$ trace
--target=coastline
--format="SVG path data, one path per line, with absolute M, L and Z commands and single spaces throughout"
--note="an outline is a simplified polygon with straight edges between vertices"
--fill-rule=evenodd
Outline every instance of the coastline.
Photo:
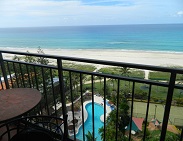
M 41 48 L 45 54 L 54 55 L 65 56 L 81 58 L 93 59 L 100 60 L 112 61 L 129 63 L 142 64 L 146 65 L 163 66 L 183 66 L 182 61 L 183 56 L 183 52 L 173 52 L 145 51 L 138 51 L 132 50 L 126 51 L 128 50 L 107 49 L 82 49 L 47 49 Z M 24 52 L 28 51 L 31 53 L 37 53 L 38 48 L 25 48 L 23 51 L 22 48 L 16 48 L 16 51 Z M 14 50 L 11 48 L 9 49 L 5 49 L 8 50 Z

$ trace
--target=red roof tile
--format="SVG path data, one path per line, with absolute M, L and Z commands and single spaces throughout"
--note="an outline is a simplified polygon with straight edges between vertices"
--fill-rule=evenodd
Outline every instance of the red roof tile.
M 140 118 L 132 117 L 132 119 L 138 128 L 138 129 L 142 131 L 142 124 L 144 120 L 144 118 Z

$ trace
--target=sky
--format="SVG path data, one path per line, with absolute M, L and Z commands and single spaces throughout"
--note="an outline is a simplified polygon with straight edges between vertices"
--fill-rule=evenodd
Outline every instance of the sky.
M 5 27 L 25 27 L 56 26 L 67 26 L 90 25 L 112 25 L 135 24 L 158 24 L 179 23 L 183 23 L 183 0 L 0 0 L 0 28 Z

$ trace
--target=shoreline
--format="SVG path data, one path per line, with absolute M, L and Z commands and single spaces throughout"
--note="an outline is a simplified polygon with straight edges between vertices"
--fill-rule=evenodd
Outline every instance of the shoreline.
M 56 49 L 47 49 L 41 48 L 45 54 L 63 56 L 73 57 L 82 58 L 93 59 L 100 60 L 113 61 L 117 62 L 121 62 L 130 63 L 147 65 L 160 66 L 183 66 L 182 62 L 183 56 L 183 52 L 172 52 L 144 51 L 136 51 L 128 50 L 130 51 L 125 50 L 113 49 L 108 49 L 104 50 L 100 49 Z M 37 53 L 38 48 L 27 48 L 23 50 L 21 48 L 17 48 L 16 51 L 20 52 L 24 52 L 28 51 L 31 53 Z M 8 50 L 13 50 L 11 49 L 5 49 Z
M 100 50 L 104 51 L 104 50 L 108 52 L 108 51 L 112 51 L 127 52 L 140 52 L 155 53 L 170 54 L 183 54 L 183 51 L 175 51 L 165 50 L 167 51 L 163 50 L 165 51 L 159 50 L 137 50 L 133 49 L 135 50 L 131 49 L 127 50 L 128 49 L 119 49 L 105 48 L 95 49 L 97 48 L 93 49 L 81 48 L 82 49 L 76 48 L 78 49 L 70 48 L 40 48 L 44 51 L 53 51 L 57 52 L 56 51 L 60 52 L 65 50 L 70 51 L 102 51 Z M 20 51 L 24 50 L 24 52 L 29 51 L 27 50 L 37 51 L 39 47 L 35 48 L 36 47 L 31 48 L 33 47 L 0 47 L 0 50 L 6 50 L 10 51 L 13 50 Z

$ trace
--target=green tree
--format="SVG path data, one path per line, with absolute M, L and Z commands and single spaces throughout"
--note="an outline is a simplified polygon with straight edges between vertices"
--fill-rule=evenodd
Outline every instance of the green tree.
M 116 124 L 113 122 L 107 122 L 106 130 L 104 133 L 104 127 L 100 128 L 99 127 L 99 132 L 101 136 L 101 139 L 104 140 L 104 134 L 105 132 L 105 137 L 106 141 L 116 141 L 116 127 L 115 129 Z M 117 140 L 122 141 L 128 141 L 128 138 L 123 135 L 121 131 L 121 129 L 120 131 L 118 127 L 117 129 Z
M 74 88 L 74 90 L 75 88 L 77 93 L 78 91 L 78 85 L 80 80 L 80 76 L 79 73 L 72 73 L 72 84 Z
M 101 90 L 102 78 L 104 77 L 100 76 L 97 76 L 100 81 L 100 91 L 99 91 L 101 94 Z
M 86 83 L 85 82 L 87 79 L 87 75 L 85 74 L 81 74 L 81 79 L 82 83 Z
M 56 75 L 54 70 L 46 67 L 44 67 L 44 65 L 48 65 L 49 61 L 48 58 L 44 57 L 39 57 L 33 56 L 28 54 L 29 52 L 27 51 L 27 55 L 23 56 L 24 57 L 17 56 L 15 55 L 12 59 L 16 61 L 12 62 L 8 62 L 6 65 L 6 67 L 7 73 L 11 74 L 15 74 L 11 81 L 12 83 L 12 85 L 11 86 L 15 88 L 18 87 L 28 87 L 35 88 L 39 89 L 43 96 L 42 102 L 44 106 L 47 110 L 48 112 L 49 107 L 53 102 L 53 93 L 52 89 L 56 88 L 55 87 L 54 85 L 52 88 L 51 78 L 54 78 L 55 76 Z M 39 53 L 37 54 L 44 54 L 43 50 L 39 47 L 37 52 Z M 21 61 L 27 62 L 26 63 L 17 63 Z M 58 95 L 56 95 L 56 98 L 60 96 Z M 38 64 L 36 65 L 31 65 L 32 64 Z M 38 65 L 40 64 L 45 64 L 43 65 Z
M 85 135 L 87 139 L 87 141 L 96 141 L 97 139 L 98 138 L 93 138 L 93 132 L 92 134 L 89 130 L 87 135 L 86 133 Z
M 116 129 L 117 127 L 117 136 L 118 134 L 117 138 L 118 140 L 122 140 L 124 141 L 128 139 L 125 136 L 125 127 L 129 124 L 130 118 L 128 114 L 129 109 L 128 102 L 124 96 L 120 96 L 119 99 L 118 114 L 118 118 L 117 115 L 117 111 L 116 109 L 111 112 L 107 118 L 106 123 L 106 129 L 105 133 L 106 133 L 108 134 L 105 134 L 106 139 L 106 141 L 115 141 Z M 104 139 L 104 127 L 103 127 L 99 129 L 99 133 L 100 133 L 102 139 Z
M 111 90 L 109 85 L 107 83 L 105 87 L 103 87 L 103 93 L 105 90 L 105 94 L 107 99 L 111 99 Z
M 34 63 L 36 63 L 36 61 L 35 57 L 26 55 L 24 59 L 25 62 Z M 29 53 L 29 51 L 26 52 Z
M 161 131 L 159 130 L 153 130 L 155 131 L 151 131 L 149 136 L 146 136 L 146 141 L 159 141 L 160 139 Z M 166 134 L 165 141 L 179 141 L 180 139 L 179 140 L 179 135 L 176 134 L 169 131 L 167 131 Z
M 69 72 L 67 71 L 63 71 L 64 82 L 65 86 L 66 89 L 70 89 L 70 79 Z
M 120 67 L 120 70 L 119 70 L 121 74 L 121 75 L 129 77 L 129 76 L 131 72 L 129 67 Z
M 16 55 L 14 55 L 13 58 L 13 60 L 20 61 L 21 59 L 22 58 Z
M 49 60 L 43 57 L 37 57 L 39 58 L 35 58 L 37 59 L 36 62 L 42 64 L 47 65 L 49 62 Z M 37 53 L 40 54 L 45 54 L 43 50 L 39 47 Z

